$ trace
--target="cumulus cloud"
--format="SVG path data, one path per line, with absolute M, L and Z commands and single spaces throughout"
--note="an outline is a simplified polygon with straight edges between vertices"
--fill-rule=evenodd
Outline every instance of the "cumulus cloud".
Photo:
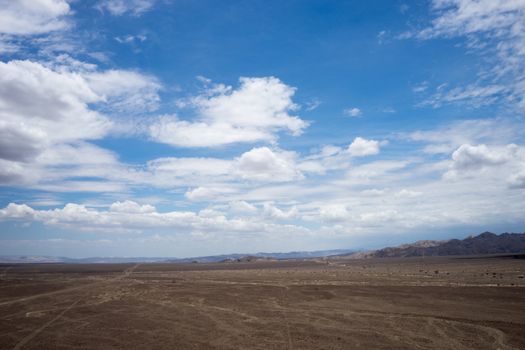
M 108 210 L 96 210 L 79 204 L 69 203 L 62 208 L 47 210 L 37 210 L 26 205 L 11 203 L 6 207 L 0 210 L 0 221 L 15 220 L 30 222 L 41 222 L 47 225 L 90 232 L 144 232 L 154 230 L 169 230 L 173 235 L 182 234 L 215 233 L 260 234 L 286 232 L 306 233 L 308 230 L 299 226 L 273 224 L 254 219 L 243 218 L 239 219 L 230 219 L 219 212 L 211 210 L 203 210 L 197 213 L 190 211 L 182 211 L 158 212 L 153 207 L 141 205 L 131 201 L 113 203 Z
M 477 145 L 463 144 L 452 155 L 452 160 L 449 171 L 444 174 L 444 178 L 454 178 L 463 175 L 468 175 L 486 168 L 495 167 L 500 167 L 507 163 L 521 163 L 521 150 L 517 145 L 511 144 L 504 146 L 493 146 L 489 147 L 483 144 Z
M 333 145 L 325 145 L 320 150 L 309 155 L 300 160 L 298 164 L 298 169 L 306 173 L 325 174 L 330 171 L 340 170 L 349 168 L 351 165 L 352 158 L 362 157 L 379 154 L 381 146 L 389 143 L 386 140 L 382 141 L 371 140 L 360 137 L 357 137 L 345 148 Z
M 288 151 L 272 150 L 267 147 L 258 147 L 244 153 L 236 159 L 234 167 L 235 174 L 243 179 L 259 181 L 280 182 L 296 180 L 303 178 L 303 174 L 298 170 L 295 161 L 296 153 Z
M 240 85 L 238 89 L 234 89 L 230 86 L 219 85 L 207 88 L 202 94 L 180 104 L 184 106 L 194 109 L 197 114 L 197 119 L 193 121 L 181 120 L 175 116 L 163 116 L 154 124 L 150 128 L 150 136 L 156 141 L 182 147 L 210 147 L 242 142 L 274 141 L 278 131 L 287 131 L 295 136 L 300 135 L 309 123 L 290 113 L 299 107 L 291 100 L 296 90 L 274 77 L 263 78 L 240 78 Z
M 88 104 L 100 101 L 101 97 L 95 93 L 84 79 L 76 74 L 64 72 L 57 72 L 31 61 L 11 61 L 6 63 L 0 61 L 0 113 L 3 123 L 2 130 L 4 134 L 1 138 L 8 138 L 7 134 L 17 133 L 23 135 L 25 139 L 32 139 L 52 143 L 101 138 L 108 132 L 112 123 L 105 117 L 97 112 L 90 109 Z
M 205 122 L 191 122 L 180 120 L 175 116 L 161 116 L 158 121 L 149 127 L 149 131 L 151 138 L 155 141 L 181 147 L 210 147 L 236 143 L 250 143 L 265 140 L 273 140 L 273 134 L 263 129 L 237 127 L 227 123 L 217 123 L 209 124 Z
M 4 121 L 0 121 L 0 159 L 19 161 L 27 161 L 33 158 L 41 152 L 42 147 L 45 147 L 47 142 L 45 133 L 41 130 L 17 123 L 9 123 Z
M 356 157 L 360 157 L 379 154 L 380 149 L 380 145 L 379 141 L 373 140 L 368 140 L 360 137 L 356 137 L 350 145 L 348 146 L 347 151 L 351 156 Z
M 41 189 L 62 191 L 69 189 L 97 191 L 120 190 L 125 187 L 124 182 L 137 182 L 137 172 L 121 164 L 113 153 L 89 143 L 89 141 L 103 138 L 115 130 L 115 122 L 94 107 L 99 106 L 112 111 L 120 111 L 130 108 L 153 108 L 158 98 L 156 91 L 161 87 L 155 79 L 135 72 L 123 71 L 98 71 L 96 66 L 77 61 L 67 56 L 61 56 L 48 65 L 26 60 L 18 61 L 0 62 L 0 156 L 3 166 L 0 176 L 0 182 L 30 186 Z M 75 177 L 96 177 L 98 182 L 76 182 Z
M 453 167 L 458 170 L 475 170 L 485 166 L 494 166 L 502 164 L 510 160 L 518 147 L 513 144 L 509 145 L 502 149 L 490 149 L 484 144 L 476 146 L 466 144 L 459 147 L 452 155 L 453 163 Z
M 96 6 L 99 10 L 103 11 L 107 11 L 111 14 L 115 16 L 120 16 L 126 14 L 130 14 L 135 16 L 139 16 L 145 12 L 151 10 L 155 3 L 155 0 L 101 0 Z
M 129 213 L 152 213 L 156 211 L 155 207 L 149 204 L 141 205 L 133 201 L 127 200 L 122 202 L 118 201 L 111 204 L 109 208 L 110 212 Z
M 72 12 L 67 1 L 63 0 L 41 0 L 37 1 L 17 0 L 0 0 L 0 33 L 15 35 L 29 35 L 45 33 L 63 29 L 68 26 L 67 16 Z

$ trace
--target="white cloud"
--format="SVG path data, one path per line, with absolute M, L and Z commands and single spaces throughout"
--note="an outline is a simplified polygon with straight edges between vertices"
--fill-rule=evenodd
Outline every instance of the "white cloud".
M 234 193 L 237 191 L 230 187 L 224 185 L 219 187 L 202 186 L 189 190 L 185 193 L 185 197 L 190 200 L 195 201 L 207 201 L 214 200 L 218 198 L 224 198 L 225 195 Z
M 407 135 L 408 140 L 419 141 L 427 143 L 423 150 L 427 153 L 435 154 L 438 153 L 451 153 L 463 144 L 475 144 L 479 143 L 494 144 L 500 143 L 502 140 L 511 141 L 519 139 L 524 135 L 519 123 L 512 120 L 506 119 L 495 118 L 493 119 L 478 119 L 457 121 L 432 130 L 422 131 L 416 131 Z
M 432 21 L 432 27 L 426 29 L 420 32 L 419 36 L 425 38 L 440 36 L 452 36 L 483 32 L 494 32 L 493 35 L 507 35 L 509 31 L 513 30 L 513 25 L 520 22 L 523 16 L 522 11 L 525 10 L 525 3 L 520 0 L 515 1 L 503 0 L 433 0 L 433 6 L 439 16 Z
M 424 193 L 417 191 L 415 191 L 407 189 L 403 189 L 396 193 L 397 198 L 398 197 L 405 198 L 412 198 L 421 196 Z
M 170 175 L 172 179 L 186 177 L 190 178 L 209 177 L 215 177 L 228 174 L 231 170 L 232 164 L 231 160 L 212 158 L 201 158 L 187 157 L 183 158 L 168 157 L 164 158 L 159 158 L 148 162 L 148 169 L 155 174 L 163 174 Z
M 319 207 L 319 216 L 321 220 L 328 222 L 336 222 L 341 221 L 347 219 L 350 215 L 345 204 L 326 204 Z
M 160 230 L 166 230 L 174 236 L 180 234 L 219 233 L 229 235 L 233 234 L 250 235 L 305 233 L 309 231 L 301 226 L 287 225 L 279 225 L 247 218 L 239 219 L 228 219 L 222 213 L 211 210 L 203 210 L 197 213 L 189 211 L 174 211 L 161 213 L 148 206 L 142 206 L 131 201 L 116 203 L 110 206 L 110 210 L 95 210 L 83 205 L 70 203 L 61 208 L 49 210 L 36 210 L 24 204 L 17 204 L 11 203 L 6 207 L 0 210 L 0 221 L 13 220 L 41 222 L 47 225 L 90 232 L 98 231 L 111 233 L 128 232 L 150 232 Z
M 389 31 L 383 30 L 382 30 L 377 34 L 376 38 L 377 37 L 378 42 L 380 45 L 384 43 L 386 38 L 391 35 L 390 34 Z
M 407 33 L 401 37 L 415 37 L 426 40 L 439 37 L 444 37 L 448 38 L 459 37 L 465 38 L 467 47 L 479 53 L 485 61 L 477 81 L 464 87 L 457 87 L 447 91 L 439 91 L 424 103 L 435 107 L 445 103 L 466 102 L 476 107 L 501 101 L 507 104 L 514 102 L 521 108 L 525 107 L 525 86 L 523 82 L 525 78 L 525 2 L 520 0 L 433 0 L 432 7 L 435 17 L 429 27 L 416 33 Z
M 101 0 L 96 7 L 100 10 L 105 10 L 115 16 L 120 16 L 128 13 L 135 16 L 139 16 L 145 12 L 151 10 L 156 0 Z
M 427 90 L 428 88 L 428 82 L 426 81 L 424 81 L 419 84 L 413 87 L 412 90 L 413 92 L 417 93 L 421 93 Z
M 375 189 L 377 188 L 371 188 L 373 189 L 368 189 L 361 191 L 361 194 L 367 196 L 381 196 L 385 194 L 385 190 Z
M 395 108 L 391 107 L 385 107 L 380 110 L 384 113 L 395 113 L 397 112 Z
M 106 118 L 88 107 L 89 103 L 99 102 L 102 98 L 94 92 L 83 78 L 77 74 L 64 72 L 56 72 L 37 63 L 29 61 L 11 61 L 6 63 L 0 62 L 0 113 L 3 123 L 3 131 L 12 134 L 15 130 L 26 138 L 52 143 L 101 138 L 108 132 L 112 123 Z
M 120 43 L 123 44 L 128 44 L 136 42 L 143 42 L 148 39 L 147 38 L 145 35 L 140 34 L 138 35 L 128 35 L 117 37 L 115 37 L 115 40 Z
M 323 146 L 319 155 L 321 157 L 327 157 L 336 155 L 342 151 L 341 147 L 336 146 L 332 145 L 325 145 L 327 146 Z
M 493 146 L 489 147 L 483 144 L 479 145 L 475 145 L 463 144 L 452 155 L 452 161 L 450 165 L 450 170 L 445 173 L 444 177 L 450 179 L 465 175 L 471 176 L 474 174 L 480 175 L 480 171 L 491 167 L 496 168 L 495 172 L 499 173 L 503 168 L 508 168 L 504 165 L 508 163 L 510 167 L 519 167 L 524 161 L 523 156 L 523 152 L 520 147 L 514 144 L 509 144 L 505 146 Z M 509 172 L 512 174 L 516 170 Z M 513 182 L 513 180 L 508 181 Z
M 403 177 L 398 174 L 394 175 L 392 174 L 407 167 L 412 162 L 409 160 L 380 160 L 378 161 L 372 162 L 350 168 L 347 172 L 345 182 L 351 181 L 349 182 L 356 184 L 368 183 L 374 180 L 375 184 L 379 184 L 379 180 L 382 179 L 387 183 L 390 181 L 395 182 L 399 181 Z
M 288 151 L 272 150 L 267 147 L 258 147 L 242 154 L 235 162 L 235 174 L 243 179 L 256 181 L 279 182 L 290 181 L 304 178 L 302 174 L 298 169 L 295 162 L 296 154 Z
M 229 203 L 229 205 L 230 209 L 234 212 L 243 213 L 255 213 L 258 211 L 257 207 L 247 202 L 242 200 L 237 200 L 239 201 L 233 201 Z
M 9 54 L 14 53 L 20 50 L 21 46 L 17 43 L 9 42 L 10 39 L 6 36 L 0 35 L 0 54 Z
M 318 108 L 322 103 L 319 99 L 316 98 L 306 103 L 306 111 L 312 111 Z
M 119 201 L 112 203 L 109 209 L 111 212 L 128 213 L 133 214 L 133 213 L 137 214 L 146 213 L 152 213 L 156 211 L 155 207 L 149 204 L 141 205 L 133 201 L 127 200 L 121 202 Z
M 121 71 L 98 72 L 96 66 L 75 60 L 63 54 L 47 65 L 30 61 L 18 61 L 0 62 L 0 158 L 4 167 L 0 174 L 0 182 L 28 186 L 50 191 L 121 191 L 130 182 L 138 182 L 139 173 L 127 166 L 122 165 L 115 154 L 86 142 L 104 137 L 115 130 L 115 122 L 95 109 L 94 105 L 113 111 L 133 107 L 137 109 L 151 104 L 146 101 L 158 99 L 156 92 L 160 85 L 152 78 L 135 72 Z M 75 177 L 94 177 L 97 181 L 76 181 Z
M 184 147 L 210 147 L 242 142 L 274 141 L 278 131 L 287 131 L 298 137 L 309 124 L 296 116 L 289 114 L 299 107 L 291 100 L 296 90 L 286 85 L 276 78 L 272 77 L 262 78 L 240 78 L 240 87 L 236 90 L 229 86 L 219 85 L 208 87 L 201 95 L 180 103 L 181 106 L 193 108 L 197 113 L 197 120 L 193 121 L 181 120 L 174 116 L 165 116 L 150 127 L 150 134 L 153 139 L 163 143 Z
M 149 127 L 149 133 L 153 140 L 159 142 L 181 147 L 210 147 L 219 146 L 236 143 L 251 143 L 265 140 L 270 141 L 274 139 L 274 136 L 266 130 L 253 128 L 247 128 L 237 127 L 227 123 L 217 123 L 209 124 L 205 122 L 191 122 L 180 120 L 174 116 L 161 116 L 158 121 Z
M 17 162 L 1 159 L 0 160 L 0 183 L 5 185 L 8 184 L 20 184 L 26 183 L 29 179 L 30 175 L 25 172 L 22 164 Z M 3 152 L 4 157 L 6 152 Z
M 356 157 L 360 157 L 379 154 L 380 149 L 380 145 L 379 141 L 373 140 L 368 140 L 360 137 L 356 137 L 352 143 L 348 146 L 347 151 L 351 156 Z
M 459 147 L 452 155 L 453 163 L 453 167 L 458 170 L 475 170 L 485 166 L 493 166 L 500 165 L 510 160 L 513 156 L 517 149 L 517 146 L 513 144 L 509 145 L 502 149 L 494 150 L 496 149 L 490 149 L 484 144 L 476 146 L 466 144 Z
M 472 84 L 465 87 L 458 87 L 448 90 L 438 89 L 437 92 L 427 99 L 418 104 L 418 106 L 424 106 L 429 105 L 435 108 L 441 107 L 443 104 L 460 103 L 467 103 L 474 107 L 479 107 L 492 104 L 501 99 L 509 90 L 504 86 L 494 84 L 482 86 Z
M 293 206 L 288 210 L 286 211 L 278 208 L 272 203 L 268 202 L 263 204 L 263 214 L 271 218 L 282 220 L 292 219 L 297 217 L 299 213 L 297 207 Z
M 343 113 L 348 116 L 353 117 L 358 117 L 362 116 L 362 110 L 356 107 L 352 107 L 354 108 L 349 108 L 344 110 Z
M 525 160 L 522 165 L 522 169 L 518 172 L 510 176 L 508 180 L 508 183 L 511 188 L 525 188 Z
M 155 77 L 142 74 L 137 72 L 122 70 L 108 70 L 108 71 L 88 73 L 83 75 L 92 90 L 102 97 L 104 101 L 109 108 L 120 112 L 135 113 L 146 111 L 153 111 L 157 109 L 160 101 L 158 93 L 161 88 L 161 84 Z
M 0 121 L 0 159 L 19 161 L 27 161 L 33 158 L 41 152 L 42 147 L 45 147 L 47 140 L 46 134 L 42 130 L 21 124 L 13 123 L 9 123 L 4 121 Z
M 36 1 L 24 0 L 0 0 L 0 33 L 15 35 L 25 35 L 40 34 L 63 29 L 69 26 L 66 17 L 71 13 L 70 7 L 67 1 L 63 0 L 40 0 Z
M 9 203 L 8 206 L 0 210 L 0 219 L 16 219 L 25 218 L 33 216 L 34 212 L 32 208 L 24 204 Z

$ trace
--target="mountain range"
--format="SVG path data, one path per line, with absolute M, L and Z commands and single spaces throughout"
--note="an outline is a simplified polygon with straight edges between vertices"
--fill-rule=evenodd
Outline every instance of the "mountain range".
M 366 258 L 408 257 L 427 256 L 458 256 L 525 253 L 525 233 L 504 233 L 499 235 L 489 232 L 485 232 L 475 236 L 470 236 L 464 239 L 455 239 L 439 241 L 431 240 L 425 240 L 393 247 L 388 247 L 372 251 L 358 252 L 348 249 L 325 250 L 315 251 L 303 251 L 279 253 L 231 254 L 217 255 L 186 258 L 158 257 L 103 257 L 75 258 L 40 256 L 0 256 L 0 263 L 127 263 L 207 263 L 230 262 L 247 262 L 259 260 L 278 260 L 324 258 L 351 258 L 355 259 Z
M 245 261 L 249 261 L 271 259 L 279 260 L 292 259 L 300 259 L 319 258 L 352 253 L 355 250 L 345 249 L 337 249 L 333 250 L 305 251 L 269 253 L 261 252 L 253 254 L 239 254 L 241 253 L 218 255 L 185 258 L 165 257 L 98 257 L 76 258 L 45 256 L 0 256 L 0 263 L 83 263 L 87 264 L 92 263 L 208 263 Z
M 395 247 L 389 247 L 377 250 L 365 252 L 359 252 L 341 256 L 356 258 L 375 258 L 398 257 L 435 256 L 460 256 L 477 255 L 525 253 L 525 233 L 504 233 L 499 235 L 489 232 L 485 232 L 475 236 L 470 236 L 462 240 L 455 239 L 440 241 L 420 241 L 409 244 L 405 244 Z

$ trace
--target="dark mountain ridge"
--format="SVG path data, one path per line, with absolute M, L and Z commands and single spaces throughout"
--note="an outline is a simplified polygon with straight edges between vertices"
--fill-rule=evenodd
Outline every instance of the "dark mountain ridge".
M 432 241 L 434 244 L 426 245 L 417 242 L 413 244 L 407 244 L 396 247 L 389 247 L 370 252 L 368 252 L 366 257 L 404 257 L 427 256 L 449 256 L 472 255 L 500 254 L 521 253 L 525 253 L 525 233 L 503 233 L 499 235 L 489 232 L 484 232 L 477 236 L 470 236 L 462 240 L 458 239 L 454 239 L 446 241 Z

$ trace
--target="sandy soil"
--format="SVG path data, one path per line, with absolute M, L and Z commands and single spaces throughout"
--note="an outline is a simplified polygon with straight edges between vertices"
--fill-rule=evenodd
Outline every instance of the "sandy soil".
M 339 349 L 525 349 L 525 259 L 491 258 L 462 259 L 442 258 L 389 259 L 230 263 L 203 265 L 150 264 L 74 265 L 49 264 L 31 265 L 0 265 L 0 349 Z

